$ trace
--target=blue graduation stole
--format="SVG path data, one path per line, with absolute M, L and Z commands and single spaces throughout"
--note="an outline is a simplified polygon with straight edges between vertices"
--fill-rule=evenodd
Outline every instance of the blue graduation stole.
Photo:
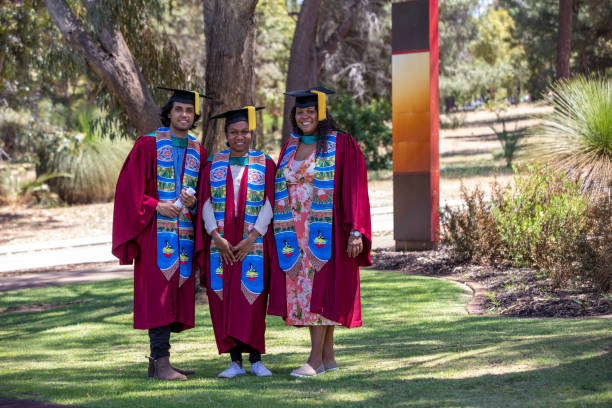
M 265 187 L 265 155 L 261 152 L 250 150 L 248 154 L 247 187 L 246 205 L 244 217 L 244 225 L 242 239 L 246 238 L 253 227 L 264 203 Z M 263 239 L 260 235 L 255 241 L 253 250 L 241 261 L 241 291 L 249 303 L 253 304 L 257 298 L 264 290 L 264 274 Z M 226 181 L 229 165 L 230 150 L 225 150 L 214 155 L 210 171 L 211 201 L 219 234 L 223 237 L 226 200 Z M 223 301 L 223 268 L 222 259 L 212 238 L 210 250 L 210 287 Z
M 187 208 L 183 208 L 177 218 L 170 218 L 158 213 L 156 217 L 157 227 L 157 265 L 168 281 L 169 281 L 178 269 L 180 274 L 179 287 L 191 277 L 194 246 L 194 231 L 191 217 Z M 176 198 L 176 191 L 172 142 L 172 134 L 169 128 L 160 128 L 155 132 L 156 144 L 156 168 L 158 197 L 161 202 L 174 202 Z M 200 167 L 200 145 L 193 136 L 188 135 L 186 154 L 182 182 L 182 189 L 191 187 L 195 190 L 197 186 Z
M 305 250 L 316 272 L 321 270 L 331 257 L 333 231 L 332 227 L 333 217 L 333 201 L 335 170 L 336 132 L 332 132 L 328 137 L 326 152 L 317 155 L 315 160 L 314 193 L 309 219 L 310 227 L 308 245 Z M 279 265 L 294 281 L 302 263 L 302 256 L 300 252 L 295 229 L 284 172 L 285 168 L 295 153 L 299 140 L 299 136 L 291 134 L 288 145 L 278 167 L 275 179 L 274 230 Z

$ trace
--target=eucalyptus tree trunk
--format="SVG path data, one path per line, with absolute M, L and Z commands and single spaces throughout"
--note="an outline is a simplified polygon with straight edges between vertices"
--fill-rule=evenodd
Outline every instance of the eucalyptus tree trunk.
M 569 78 L 570 74 L 571 35 L 572 31 L 573 4 L 573 0 L 559 0 L 559 15 L 558 38 L 557 48 L 556 69 L 556 79 Z
M 123 35 L 112 21 L 107 21 L 95 38 L 87 31 L 84 24 L 74 13 L 65 0 L 45 0 L 46 7 L 52 19 L 59 29 L 67 43 L 85 58 L 89 67 L 117 99 L 139 134 L 145 134 L 160 126 L 159 110 L 145 81 L 141 71 L 125 41 Z M 83 0 L 85 7 L 91 7 L 93 3 L 91 0 Z
M 206 69 L 205 80 L 206 94 L 214 99 L 203 104 L 202 115 L 203 138 L 202 143 L 209 153 L 213 153 L 226 148 L 223 126 L 223 120 L 209 121 L 210 117 L 227 110 L 255 104 L 254 48 L 256 31 L 255 20 L 255 10 L 258 0 L 203 0 L 204 26 L 206 41 Z
M 301 7 L 296 26 L 291 49 L 288 69 L 286 90 L 291 91 L 313 87 L 319 85 L 325 58 L 335 53 L 354 23 L 362 0 L 352 0 L 345 6 L 346 14 L 344 19 L 328 37 L 324 38 L 319 34 L 319 29 L 322 23 L 321 12 L 322 0 L 304 0 Z M 283 144 L 288 137 L 292 127 L 289 115 L 293 106 L 294 98 L 285 96 L 282 137 Z

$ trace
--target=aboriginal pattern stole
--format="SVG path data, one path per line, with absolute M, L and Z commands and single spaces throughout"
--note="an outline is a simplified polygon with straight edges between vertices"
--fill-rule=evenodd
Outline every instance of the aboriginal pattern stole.
M 251 150 L 248 154 L 248 165 L 246 177 L 247 181 L 246 203 L 242 239 L 246 238 L 253 227 L 264 203 L 266 159 L 262 152 Z M 229 167 L 230 150 L 225 150 L 214 155 L 210 171 L 211 201 L 219 234 L 223 237 L 226 202 L 226 178 L 231 171 Z M 263 239 L 260 235 L 255 241 L 253 250 L 241 261 L 241 289 L 249 304 L 253 304 L 257 298 L 264 290 L 264 276 Z M 210 256 L 210 287 L 223 301 L 223 266 L 222 259 L 213 239 L 211 239 Z
M 315 270 L 319 272 L 331 257 L 333 231 L 332 227 L 334 183 L 335 171 L 336 132 L 332 132 L 328 136 L 327 148 L 325 152 L 317 155 L 315 160 L 314 193 L 309 219 L 310 227 L 308 242 L 308 246 L 305 250 Z M 302 254 L 299 247 L 295 230 L 286 181 L 284 175 L 284 170 L 295 153 L 299 140 L 298 136 L 291 134 L 288 145 L 278 167 L 275 180 L 274 230 L 279 266 L 294 280 L 302 264 Z
M 157 212 L 157 265 L 169 282 L 178 268 L 180 272 L 179 287 L 192 275 L 192 262 L 194 247 L 194 229 L 188 208 L 184 208 L 177 218 L 168 218 Z M 160 201 L 173 203 L 176 199 L 176 191 L 172 142 L 172 134 L 169 128 L 160 128 L 155 132 L 156 144 L 156 167 L 158 196 Z M 196 191 L 200 166 L 200 145 L 193 136 L 188 135 L 188 142 L 185 157 L 184 168 L 182 178 L 182 190 L 191 187 Z

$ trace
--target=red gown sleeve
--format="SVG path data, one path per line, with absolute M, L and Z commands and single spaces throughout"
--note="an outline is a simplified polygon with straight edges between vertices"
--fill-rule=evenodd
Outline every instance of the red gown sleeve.
M 362 235 L 363 239 L 363 250 L 358 257 L 358 262 L 359 266 L 368 266 L 372 265 L 370 256 L 371 246 L 371 226 L 370 205 L 368 193 L 367 178 L 367 170 L 364 157 L 356 141 L 350 135 L 345 135 L 343 144 L 342 173 L 343 180 L 341 189 L 344 223 L 343 227 L 346 238 L 352 229 L 359 231 Z
M 207 267 L 205 264 L 206 260 L 206 256 L 205 252 L 207 244 L 209 238 L 204 227 L 203 217 L 202 219 L 204 205 L 210 196 L 210 168 L 212 163 L 204 159 L 200 172 L 199 185 L 197 193 L 198 203 L 198 209 L 194 226 L 195 236 L 194 259 L 199 268 L 200 278 L 200 285 L 205 288 L 207 287 L 206 276 L 206 271 Z
M 138 237 L 143 230 L 149 225 L 155 215 L 158 201 L 156 190 L 147 189 L 147 185 L 155 184 L 155 139 L 148 136 L 142 136 L 137 141 L 123 164 L 116 186 L 113 217 L 112 254 L 119 258 L 120 264 L 131 264 L 140 252 Z
M 274 235 L 273 220 L 269 224 L 265 237 L 266 252 L 268 256 L 268 279 L 269 297 L 267 314 L 278 316 L 285 317 L 287 309 L 285 291 L 286 285 L 285 274 L 280 268 L 278 263 Z M 272 160 L 266 159 L 266 199 L 269 199 L 272 206 L 274 206 L 274 195 L 275 189 L 274 184 L 276 172 L 276 166 Z

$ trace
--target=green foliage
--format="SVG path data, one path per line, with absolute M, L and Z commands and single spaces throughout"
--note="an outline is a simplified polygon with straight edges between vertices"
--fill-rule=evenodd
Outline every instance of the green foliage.
M 559 0 L 542 0 L 530 2 L 527 7 L 524 0 L 500 0 L 498 4 L 509 12 L 515 22 L 515 26 L 512 32 L 512 43 L 523 46 L 525 50 L 525 60 L 528 67 L 525 78 L 528 92 L 534 97 L 539 97 L 554 79 L 558 32 Z M 572 56 L 570 60 L 570 70 L 572 74 L 595 72 L 603 74 L 612 64 L 612 8 L 607 1 L 574 1 L 574 11 L 571 44 Z
M 495 183 L 490 201 L 486 201 L 482 191 L 462 192 L 463 206 L 456 208 L 446 208 L 440 212 L 443 223 L 443 242 L 449 244 L 458 260 L 467 261 L 472 259 L 499 262 L 507 262 L 520 267 L 526 266 L 538 268 L 557 286 L 566 284 L 573 279 L 587 279 L 593 281 L 603 290 L 609 290 L 612 277 L 609 271 L 611 226 L 610 202 L 604 201 L 590 204 L 589 197 L 582 192 L 582 186 L 546 167 L 532 166 L 514 176 L 514 186 L 503 187 Z
M 504 244 L 503 255 L 518 266 L 534 266 L 546 269 L 557 283 L 565 282 L 570 276 L 570 266 L 573 259 L 568 259 L 576 253 L 575 245 L 583 234 L 587 219 L 588 198 L 581 194 L 581 186 L 546 168 L 530 167 L 527 172 L 516 175 L 514 188 L 506 191 L 501 202 L 496 203 L 491 210 L 500 236 Z
M 469 45 L 477 38 L 476 10 L 478 6 L 478 0 L 439 1 L 439 59 L 440 75 L 439 79 L 440 99 L 456 102 L 460 104 L 473 98 L 479 92 L 473 88 L 479 83 L 472 78 L 473 74 L 473 56 Z
M 513 97 L 518 100 L 519 96 L 518 91 L 521 87 L 521 78 L 526 75 L 525 51 L 521 45 L 511 44 L 511 32 L 514 28 L 515 24 L 513 19 L 505 9 L 489 7 L 487 13 L 479 19 L 478 36 L 472 47 L 477 64 L 484 65 L 485 74 L 481 79 L 480 84 L 490 93 L 490 99 L 496 100 Z M 504 88 L 504 94 L 498 94 L 497 89 Z
M 369 170 L 388 169 L 392 164 L 392 134 L 389 124 L 391 117 L 391 104 L 387 98 L 374 99 L 366 103 L 361 103 L 348 94 L 340 94 L 334 102 L 334 117 L 341 129 L 353 136 L 360 146 L 365 157 L 366 165 Z
M 83 72 L 86 68 L 81 59 L 65 47 L 60 34 L 46 12 L 40 12 L 44 6 L 40 0 L 25 0 L 21 1 L 1 2 L 0 7 L 0 79 L 0 98 L 6 101 L 15 108 L 31 107 L 42 97 L 53 95 L 64 97 L 68 83 L 74 79 L 77 72 Z
M 562 81 L 551 86 L 551 94 L 549 100 L 556 110 L 533 132 L 542 138 L 534 153 L 542 160 L 549 162 L 552 167 L 566 173 L 573 178 L 582 180 L 587 189 L 599 191 L 606 191 L 612 188 L 612 80 L 590 77 L 577 76 L 572 81 Z

